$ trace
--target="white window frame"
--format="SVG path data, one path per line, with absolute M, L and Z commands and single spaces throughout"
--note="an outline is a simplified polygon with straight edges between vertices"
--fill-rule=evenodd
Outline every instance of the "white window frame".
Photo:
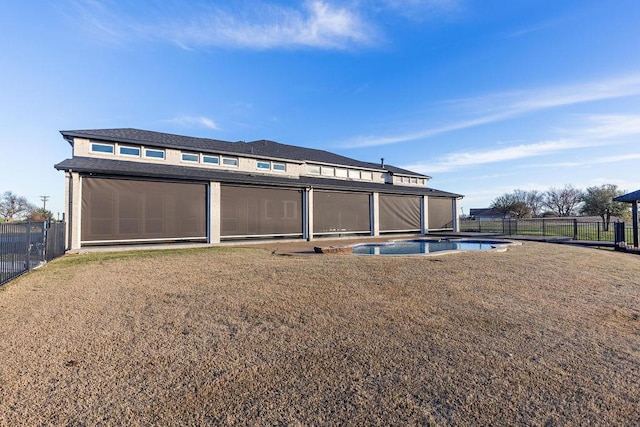
M 348 178 L 348 170 L 343 168 L 336 168 L 335 171 L 335 176 L 341 178 Z
M 123 145 L 119 145 L 118 148 L 118 154 L 122 156 L 133 157 L 140 157 L 142 151 L 140 147 Z M 124 154 L 123 150 L 137 150 L 137 154 L 125 153 Z
M 221 159 L 221 163 L 223 166 L 234 167 L 238 167 L 239 165 L 239 159 L 236 157 L 227 157 L 223 156 Z
M 272 170 L 275 172 L 280 172 L 282 173 L 287 171 L 287 167 L 286 163 L 282 163 L 274 162 L 272 164 Z
M 324 176 L 331 177 L 335 176 L 335 169 L 334 167 L 326 166 L 321 166 L 321 175 Z
M 216 155 L 207 155 L 203 154 L 201 157 L 201 163 L 203 164 L 220 166 L 220 156 Z M 215 162 L 209 161 L 206 160 L 208 159 L 216 159 L 216 161 Z
M 318 165 L 307 165 L 307 171 L 309 175 L 321 175 L 321 167 Z
M 190 163 L 199 163 L 200 161 L 200 155 L 199 153 L 187 152 L 181 152 L 181 162 Z M 185 156 L 194 156 L 198 159 L 185 159 Z
M 116 151 L 115 149 L 115 145 L 113 144 L 95 142 L 91 142 L 91 145 L 90 150 L 92 153 L 114 155 Z M 94 146 L 101 147 L 107 147 L 111 149 L 111 152 L 105 151 L 94 150 Z
M 165 150 L 161 149 L 148 148 L 144 148 L 144 157 L 146 158 L 158 160 L 165 160 L 166 158 L 166 154 Z M 155 156 L 151 156 L 147 153 L 152 152 L 161 153 L 162 155 L 161 157 Z
M 359 170 L 349 169 L 348 172 L 348 178 L 353 179 L 360 179 L 361 175 L 361 171 Z
M 257 160 L 256 163 L 256 168 L 259 170 L 265 170 L 269 171 L 272 169 L 272 165 L 271 162 L 267 161 Z

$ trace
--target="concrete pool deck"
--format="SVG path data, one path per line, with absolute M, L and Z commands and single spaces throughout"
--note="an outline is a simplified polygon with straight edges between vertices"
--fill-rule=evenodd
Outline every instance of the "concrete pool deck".
M 124 245 L 97 246 L 85 247 L 68 253 L 80 254 L 100 252 L 132 251 L 139 250 L 158 250 L 199 248 L 233 246 L 238 247 L 265 248 L 281 254 L 316 254 L 314 248 L 318 246 L 325 247 L 335 247 L 348 246 L 363 243 L 382 243 L 399 240 L 441 238 L 495 239 L 517 241 L 528 241 L 546 243 L 564 244 L 589 247 L 596 247 L 610 249 L 615 249 L 614 242 L 573 240 L 572 238 L 563 236 L 546 236 L 506 235 L 501 233 L 453 232 L 434 232 L 425 235 L 417 233 L 413 234 L 393 234 L 381 236 L 359 236 L 336 238 L 317 238 L 310 241 L 299 239 L 280 239 L 241 241 L 227 241 L 213 245 L 205 243 L 178 243 L 156 244 Z

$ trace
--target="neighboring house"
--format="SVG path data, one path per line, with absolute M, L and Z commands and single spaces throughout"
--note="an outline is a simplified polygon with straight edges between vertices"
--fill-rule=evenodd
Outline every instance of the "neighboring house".
M 490 208 L 471 208 L 470 211 L 469 218 L 467 219 L 474 220 L 480 220 L 484 221 L 493 220 L 501 220 L 505 218 L 509 218 L 512 216 L 509 214 L 504 214 L 494 209 Z
M 340 236 L 358 234 L 377 236 L 384 233 L 413 232 L 427 233 L 433 230 L 458 230 L 457 201 L 461 195 L 427 188 L 428 176 L 388 165 L 364 162 L 325 151 L 289 145 L 263 140 L 245 143 L 181 136 L 135 129 L 101 129 L 93 130 L 60 131 L 72 147 L 72 157 L 55 165 L 56 169 L 65 171 L 68 249 L 76 249 L 88 245 L 185 241 L 214 242 L 253 238 L 297 238 L 310 240 L 320 236 Z

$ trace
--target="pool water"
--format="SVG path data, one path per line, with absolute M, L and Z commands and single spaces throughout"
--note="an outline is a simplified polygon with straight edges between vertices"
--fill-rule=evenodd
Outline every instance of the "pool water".
M 357 245 L 353 247 L 353 253 L 361 255 L 407 255 L 426 254 L 445 251 L 464 251 L 487 250 L 493 249 L 496 244 L 503 244 L 506 242 L 488 241 L 440 241 L 418 240 L 412 240 L 410 241 L 399 241 L 391 243 L 377 244 L 367 244 Z

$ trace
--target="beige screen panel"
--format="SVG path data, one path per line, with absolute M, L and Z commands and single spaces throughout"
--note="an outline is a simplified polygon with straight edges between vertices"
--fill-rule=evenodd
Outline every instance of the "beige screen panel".
M 430 230 L 445 229 L 453 229 L 453 202 L 451 198 L 440 198 L 428 197 L 428 227 Z
M 289 235 L 302 235 L 303 220 L 302 207 L 302 191 L 293 189 L 278 189 L 221 185 L 221 237 L 259 236 L 266 235 L 274 236 Z
M 350 232 L 370 232 L 370 218 L 369 197 L 369 193 L 353 193 L 314 191 L 313 198 L 313 233 L 322 234 Z
M 379 221 L 380 231 L 415 231 L 421 229 L 421 198 L 413 196 L 404 196 L 379 194 Z
M 171 240 L 197 240 L 206 239 L 206 200 L 207 186 L 203 184 L 193 184 L 97 178 L 83 177 L 82 192 L 81 239 L 83 243 Z

